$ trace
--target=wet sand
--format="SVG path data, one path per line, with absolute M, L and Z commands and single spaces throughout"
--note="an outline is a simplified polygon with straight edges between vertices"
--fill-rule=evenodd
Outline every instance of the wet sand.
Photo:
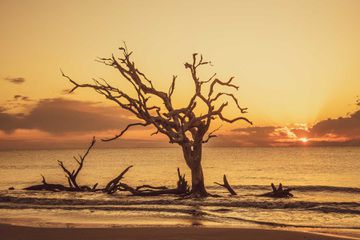
M 42 228 L 15 226 L 2 224 L 0 227 L 0 239 L 5 240 L 54 240 L 72 239 L 81 240 L 99 240 L 126 239 L 131 240 L 135 239 L 142 240 L 161 240 L 168 239 L 174 240 L 178 239 L 195 240 L 200 240 L 204 239 L 211 240 L 215 239 L 242 240 L 327 240 L 356 239 L 338 236 L 322 235 L 315 233 L 303 232 L 284 230 L 258 229 L 230 228 L 191 227 L 135 227 L 113 228 Z

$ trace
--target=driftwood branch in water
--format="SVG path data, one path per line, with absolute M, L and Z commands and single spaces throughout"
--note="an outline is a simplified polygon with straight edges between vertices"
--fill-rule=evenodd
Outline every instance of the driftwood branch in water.
M 59 166 L 60 166 L 65 173 L 68 180 L 69 187 L 80 191 L 81 190 L 89 190 L 93 189 L 88 186 L 79 186 L 79 185 L 76 180 L 77 177 L 81 170 L 82 170 L 84 162 L 86 157 L 89 153 L 91 149 L 94 145 L 96 141 L 94 136 L 90 145 L 84 155 L 80 155 L 77 157 L 73 156 L 74 160 L 78 163 L 78 168 L 71 171 L 71 172 L 65 167 L 63 162 L 62 161 L 58 161 Z
M 190 188 L 187 181 L 185 179 L 185 174 L 181 175 L 179 168 L 177 170 L 178 176 L 177 187 L 175 188 L 168 188 L 164 186 L 159 186 L 143 185 L 136 187 L 132 187 L 127 184 L 118 181 L 114 190 L 115 191 L 113 191 L 107 193 L 113 193 L 117 190 L 130 192 L 132 195 L 137 196 L 155 196 L 167 194 L 178 195 L 188 195 L 190 192 Z
M 62 170 L 65 172 L 67 180 L 69 186 L 68 187 L 61 184 L 51 184 L 47 183 L 45 178 L 42 174 L 42 184 L 30 186 L 24 189 L 27 190 L 36 190 L 59 191 L 98 191 L 97 187 L 98 183 L 94 184 L 92 187 L 85 185 L 80 186 L 77 182 L 76 178 L 82 169 L 86 158 L 96 141 L 94 136 L 91 143 L 89 146 L 86 151 L 84 155 L 80 155 L 79 153 L 78 157 L 73 156 L 78 165 L 77 169 L 70 171 L 67 169 L 62 161 L 58 161 L 58 163 Z
M 290 193 L 293 189 L 289 188 L 284 188 L 281 182 L 278 187 L 278 188 L 272 183 L 271 182 L 272 192 L 270 192 L 260 195 L 261 196 L 276 198 L 286 198 L 293 197 L 293 195 L 294 194 Z
M 144 184 L 146 185 L 137 186 L 136 189 L 138 191 L 144 189 L 151 189 L 162 190 L 169 189 L 165 186 L 155 186 Z
M 42 174 L 42 184 L 30 186 L 24 189 L 27 190 L 35 190 L 58 191 L 71 191 L 78 192 L 87 191 L 91 192 L 100 191 L 110 194 L 112 194 L 118 191 L 129 191 L 132 195 L 141 196 L 153 196 L 165 194 L 186 195 L 190 193 L 190 188 L 185 178 L 185 174 L 182 176 L 178 167 L 177 171 L 178 175 L 178 179 L 176 188 L 168 188 L 164 186 L 154 186 L 146 184 L 141 186 L 136 187 L 132 187 L 126 184 L 121 182 L 125 174 L 134 166 L 129 166 L 113 179 L 106 184 L 105 188 L 101 189 L 97 189 L 98 183 L 94 184 L 92 187 L 85 185 L 79 185 L 76 180 L 77 177 L 83 167 L 85 159 L 94 145 L 95 143 L 95 136 L 90 145 L 84 155 L 79 155 L 78 158 L 74 157 L 78 164 L 78 168 L 71 171 L 69 171 L 61 161 L 57 161 L 59 165 L 66 174 L 69 186 L 65 186 L 61 184 L 52 184 L 48 183 Z
M 219 182 L 213 182 L 216 184 L 227 189 L 231 195 L 237 195 L 237 194 L 233 189 L 229 183 L 225 174 L 224 173 L 223 180 L 224 183 L 223 184 L 217 183 Z
M 30 186 L 23 189 L 26 190 L 33 190 L 42 191 L 40 190 L 52 191 L 56 192 L 61 191 L 71 191 L 72 189 L 63 185 L 59 184 L 51 184 L 47 183 L 44 176 L 42 175 L 41 174 L 42 178 L 42 184 Z
M 117 191 L 119 187 L 119 183 L 120 181 L 129 170 L 129 169 L 133 167 L 132 165 L 131 165 L 121 172 L 119 175 L 109 182 L 103 190 L 105 192 L 109 194 L 111 194 Z

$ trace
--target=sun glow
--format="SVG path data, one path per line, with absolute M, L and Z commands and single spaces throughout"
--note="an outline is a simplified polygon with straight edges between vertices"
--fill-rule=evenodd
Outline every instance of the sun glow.
M 309 141 L 308 138 L 300 138 L 299 140 L 303 143 L 307 143 Z

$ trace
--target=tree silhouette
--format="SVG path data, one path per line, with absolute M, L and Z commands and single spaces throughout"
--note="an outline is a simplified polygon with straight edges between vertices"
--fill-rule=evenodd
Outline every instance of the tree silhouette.
M 103 79 L 99 80 L 95 79 L 93 84 L 79 84 L 62 72 L 62 75 L 70 81 L 74 86 L 71 90 L 70 93 L 79 88 L 90 88 L 114 102 L 120 107 L 132 113 L 141 121 L 139 122 L 130 124 L 113 137 L 108 139 L 103 139 L 103 141 L 110 141 L 119 138 L 132 127 L 137 126 L 154 126 L 156 130 L 152 135 L 160 133 L 166 135 L 171 143 L 181 146 L 187 166 L 191 169 L 192 183 L 191 194 L 195 197 L 204 197 L 208 195 L 204 182 L 204 177 L 201 163 L 202 155 L 202 146 L 212 138 L 217 137 L 214 133 L 217 129 L 209 131 L 212 122 L 217 118 L 224 122 L 231 123 L 238 121 L 245 121 L 251 124 L 253 123 L 242 115 L 235 118 L 228 118 L 224 116 L 223 111 L 229 104 L 225 101 L 220 104 L 218 100 L 227 98 L 235 104 L 241 114 L 247 113 L 247 108 L 242 108 L 237 99 L 232 93 L 216 91 L 217 86 L 221 86 L 223 90 L 225 88 L 238 90 L 238 86 L 232 84 L 234 77 L 232 77 L 227 81 L 220 81 L 214 73 L 209 79 L 201 80 L 197 73 L 200 67 L 211 64 L 204 60 L 202 55 L 193 54 L 191 63 L 185 63 L 185 68 L 189 70 L 195 87 L 194 93 L 185 107 L 179 108 L 174 108 L 172 100 L 172 96 L 174 92 L 177 76 L 173 76 L 172 81 L 168 92 L 161 91 L 155 88 L 151 80 L 135 66 L 135 64 L 131 59 L 131 55 L 126 46 L 119 48 L 120 52 L 120 58 L 113 55 L 109 58 L 98 58 L 97 60 L 118 70 L 122 77 L 131 84 L 136 93 L 132 96 L 122 90 L 112 86 Z M 205 104 L 206 108 L 206 112 L 202 114 L 197 113 L 196 109 L 198 104 Z M 158 104 L 150 104 L 150 97 L 161 101 L 162 105 Z M 202 88 L 207 85 L 206 93 Z

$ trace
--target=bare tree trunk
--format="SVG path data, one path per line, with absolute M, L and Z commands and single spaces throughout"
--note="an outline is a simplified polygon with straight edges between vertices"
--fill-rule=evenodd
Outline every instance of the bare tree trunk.
M 191 193 L 194 197 L 204 197 L 208 196 L 208 194 L 206 190 L 204 180 L 204 176 L 201 163 L 202 153 L 202 145 L 200 142 L 199 144 L 195 144 L 195 146 L 191 146 L 190 144 L 185 144 L 182 146 L 183 152 L 184 157 L 187 164 L 191 171 L 192 182 L 192 186 Z
M 205 187 L 204 180 L 203 170 L 202 169 L 201 162 L 200 162 L 191 168 L 192 182 L 192 188 L 191 192 L 193 196 L 198 197 L 204 197 L 208 196 L 208 194 Z

